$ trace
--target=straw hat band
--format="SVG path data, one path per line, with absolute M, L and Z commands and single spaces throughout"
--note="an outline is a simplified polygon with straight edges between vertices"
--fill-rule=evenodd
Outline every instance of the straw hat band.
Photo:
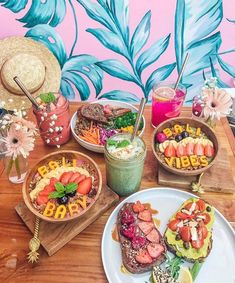
M 26 109 L 31 107 L 31 102 L 27 99 L 13 79 L 16 75 L 20 79 L 33 96 L 36 97 L 42 93 L 51 92 L 58 92 L 60 87 L 61 75 L 61 68 L 56 58 L 45 45 L 29 38 L 17 36 L 15 37 L 10 37 L 0 40 L 0 101 L 5 101 L 7 110 L 19 109 L 23 107 Z
M 23 95 L 23 93 L 16 83 L 14 82 L 13 77 L 18 76 L 22 82 L 23 81 L 26 87 L 30 92 L 34 92 L 39 89 L 42 85 L 45 79 L 45 67 L 39 58 L 33 55 L 27 54 L 18 54 L 6 60 L 3 65 L 1 71 L 1 76 L 2 82 L 7 90 L 15 94 L 19 94 Z

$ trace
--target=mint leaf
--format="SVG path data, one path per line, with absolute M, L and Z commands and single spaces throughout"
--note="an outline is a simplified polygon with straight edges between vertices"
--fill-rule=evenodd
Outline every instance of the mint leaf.
M 66 193 L 71 193 L 77 190 L 78 184 L 76 183 L 70 183 L 66 185 L 65 188 Z
M 55 187 L 56 191 L 60 193 L 61 192 L 63 192 L 64 193 L 66 189 L 65 188 L 63 184 L 59 182 L 58 181 L 55 185 Z
M 122 141 L 117 144 L 117 148 L 123 148 L 128 146 L 129 144 L 130 146 L 130 141 L 126 140 L 124 140 Z
M 109 138 L 107 142 L 108 146 L 116 146 L 117 145 L 117 141 L 110 139 Z
M 53 192 L 49 194 L 48 198 L 51 199 L 60 198 L 64 196 L 66 194 L 63 192 L 59 192 L 55 191 L 57 192 Z
M 40 94 L 40 99 L 45 103 L 51 103 L 55 102 L 56 99 L 54 94 L 51 92 L 47 93 Z

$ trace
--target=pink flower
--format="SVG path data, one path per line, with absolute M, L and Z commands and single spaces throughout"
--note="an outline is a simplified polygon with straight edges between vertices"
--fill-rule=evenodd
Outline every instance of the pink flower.
M 214 89 L 207 89 L 203 90 L 203 93 L 205 105 L 203 111 L 203 112 L 205 119 L 211 118 L 209 119 L 213 120 L 216 119 L 220 120 L 220 117 L 224 117 L 230 113 L 233 102 L 231 97 L 225 90 L 216 88 Z
M 21 155 L 25 158 L 30 154 L 28 153 L 34 149 L 34 143 L 35 139 L 32 137 L 31 133 L 25 130 L 26 129 L 21 130 L 17 130 L 16 128 L 16 124 L 11 124 L 11 125 L 8 132 L 7 131 L 7 136 L 0 139 L 0 141 L 4 142 L 6 147 L 6 153 L 5 151 L 6 156 L 11 156 L 14 161 L 17 157 L 17 156 Z

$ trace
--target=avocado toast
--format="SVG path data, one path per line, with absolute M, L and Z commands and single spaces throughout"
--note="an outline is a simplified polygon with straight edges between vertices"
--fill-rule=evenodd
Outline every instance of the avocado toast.
M 204 261 L 209 254 L 211 250 L 212 246 L 212 229 L 214 221 L 214 208 L 203 200 L 196 198 L 190 198 L 182 204 L 178 211 L 175 213 L 169 221 L 168 226 L 164 234 L 165 242 L 168 248 L 168 250 L 190 262 L 200 261 Z

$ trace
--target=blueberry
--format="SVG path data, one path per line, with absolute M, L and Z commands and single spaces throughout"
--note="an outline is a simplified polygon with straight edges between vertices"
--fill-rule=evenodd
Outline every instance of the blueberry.
M 176 142 L 180 142 L 183 138 L 181 134 L 179 134 L 175 136 L 175 138 Z
M 72 192 L 65 195 L 69 197 L 74 197 L 76 195 L 76 191 Z
M 57 202 L 61 205 L 63 205 L 64 203 L 64 205 L 68 203 L 69 197 L 68 196 L 64 196 L 62 197 L 57 199 Z
M 181 134 L 181 135 L 183 139 L 189 137 L 189 133 L 187 131 L 183 131 Z

